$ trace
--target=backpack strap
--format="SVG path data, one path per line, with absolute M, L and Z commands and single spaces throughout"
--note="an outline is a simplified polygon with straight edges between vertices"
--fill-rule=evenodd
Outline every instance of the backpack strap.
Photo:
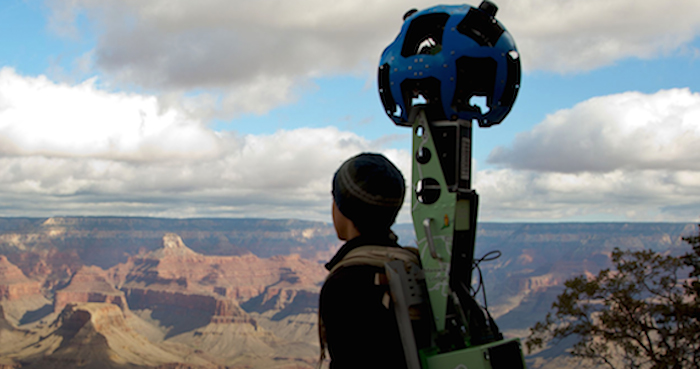
M 386 263 L 398 260 L 402 261 L 407 271 L 414 265 L 420 265 L 419 250 L 413 247 L 393 247 L 368 245 L 358 247 L 347 253 L 330 271 L 326 279 L 342 268 L 353 266 L 373 266 L 378 267 L 384 270 Z M 327 343 L 324 323 L 319 312 L 319 320 L 318 322 L 320 346 L 320 356 L 318 364 L 318 368 L 320 369 L 325 358 Z M 375 284 L 388 284 L 385 273 L 382 271 L 375 276 Z M 382 303 L 388 310 L 389 306 L 389 295 L 387 291 L 384 295 Z
M 330 270 L 329 276 L 341 269 L 349 266 L 366 265 L 378 267 L 384 269 L 385 263 L 397 260 L 402 260 L 408 269 L 412 263 L 420 265 L 418 249 L 411 247 L 393 247 L 368 245 L 358 247 L 352 250 L 339 262 Z

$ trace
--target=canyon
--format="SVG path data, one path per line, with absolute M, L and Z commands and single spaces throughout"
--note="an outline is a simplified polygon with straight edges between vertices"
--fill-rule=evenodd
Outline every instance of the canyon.
M 94 217 L 59 217 L 51 218 L 0 218 L 0 368 L 203 368 L 315 368 L 319 355 L 317 317 L 318 294 L 327 272 L 323 265 L 341 245 L 331 224 L 310 221 L 255 219 L 177 219 Z M 688 250 L 681 237 L 696 233 L 696 225 L 675 223 L 547 223 L 537 224 L 485 223 L 478 225 L 476 259 L 496 250 L 501 254 L 497 259 L 482 262 L 473 274 L 474 283 L 482 283 L 488 299 L 489 309 L 507 336 L 526 337 L 528 327 L 544 317 L 565 280 L 576 275 L 592 275 L 610 266 L 609 255 L 613 248 L 648 249 L 679 254 Z M 530 368 L 554 368 L 565 347 L 527 358 Z M 415 244 L 411 225 L 401 224 L 393 227 L 403 245 Z

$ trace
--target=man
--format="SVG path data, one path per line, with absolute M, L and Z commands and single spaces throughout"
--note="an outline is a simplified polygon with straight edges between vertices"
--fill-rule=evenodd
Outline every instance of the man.
M 405 191 L 405 181 L 400 171 L 383 155 L 364 153 L 351 158 L 341 165 L 333 178 L 333 221 L 339 240 L 347 241 L 326 265 L 330 273 L 323 286 L 320 297 L 320 327 L 322 350 L 327 346 L 331 361 L 330 369 L 355 368 L 405 368 L 406 364 L 393 306 L 390 301 L 383 267 L 365 264 L 344 266 L 344 261 L 350 252 L 364 246 L 377 246 L 383 248 L 400 248 L 395 235 L 390 229 L 403 202 Z

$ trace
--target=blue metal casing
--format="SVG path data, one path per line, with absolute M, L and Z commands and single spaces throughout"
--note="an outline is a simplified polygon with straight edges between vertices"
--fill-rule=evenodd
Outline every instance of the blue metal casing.
M 518 92 L 520 83 L 520 60 L 513 38 L 494 17 L 497 8 L 475 8 L 468 5 L 454 6 L 440 5 L 414 13 L 407 17 L 398 36 L 384 51 L 380 60 L 379 77 L 379 91 L 386 113 L 397 125 L 410 126 L 409 115 L 413 106 L 419 104 L 426 106 L 430 120 L 477 120 L 481 127 L 500 123 L 510 111 Z M 481 109 L 471 102 L 473 96 L 484 98 L 488 107 Z

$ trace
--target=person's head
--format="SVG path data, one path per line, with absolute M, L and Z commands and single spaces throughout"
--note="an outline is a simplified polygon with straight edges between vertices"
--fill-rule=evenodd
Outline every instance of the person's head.
M 336 172 L 333 181 L 333 215 L 334 223 L 339 238 L 349 240 L 358 234 L 369 235 L 385 236 L 389 233 L 404 199 L 405 191 L 405 182 L 403 176 L 396 166 L 381 154 L 364 153 L 346 160 Z M 353 227 L 356 232 L 350 231 Z

